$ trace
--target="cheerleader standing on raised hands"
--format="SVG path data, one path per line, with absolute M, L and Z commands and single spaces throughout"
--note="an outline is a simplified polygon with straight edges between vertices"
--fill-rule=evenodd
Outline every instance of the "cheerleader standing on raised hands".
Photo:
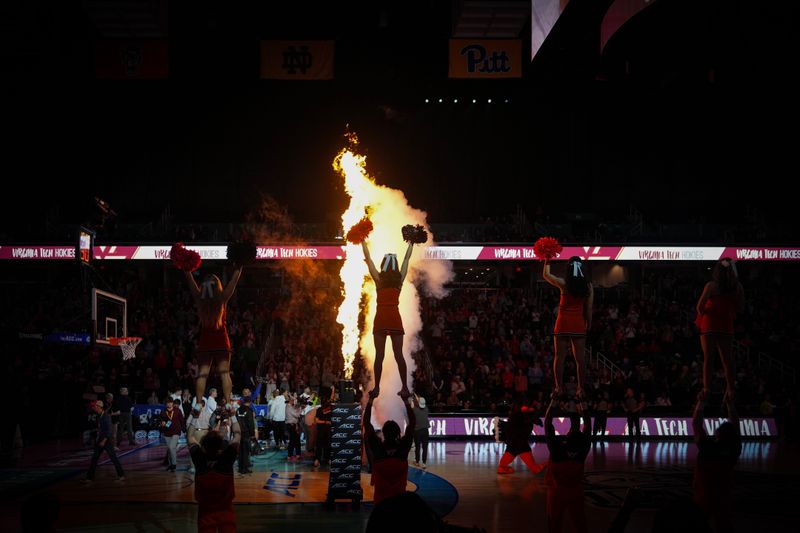
M 376 268 L 372 259 L 366 242 L 362 240 L 361 244 L 370 273 L 377 287 L 377 308 L 373 326 L 373 332 L 376 354 L 374 364 L 375 387 L 370 392 L 370 397 L 374 398 L 379 395 L 386 341 L 387 335 L 391 339 L 394 356 L 401 378 L 402 388 L 398 394 L 405 399 L 409 397 L 410 393 L 407 384 L 407 367 L 403 354 L 403 341 L 404 331 L 401 316 L 398 309 L 400 292 L 408 270 L 409 261 L 413 251 L 413 242 L 409 242 L 402 264 L 399 268 L 396 254 L 385 254 L 381 264 L 381 271 Z
M 720 356 L 726 379 L 726 389 L 724 401 L 733 400 L 734 394 L 733 344 L 734 334 L 734 321 L 736 314 L 744 309 L 744 293 L 742 285 L 739 281 L 734 262 L 728 258 L 723 258 L 716 265 L 712 274 L 712 280 L 705 285 L 696 307 L 697 315 L 696 324 L 700 330 L 700 338 L 704 356 L 702 401 L 707 400 L 711 375 L 713 371 L 713 361 L 717 354 Z
M 554 329 L 555 346 L 554 369 L 555 388 L 554 395 L 563 393 L 563 373 L 564 361 L 571 346 L 576 365 L 577 379 L 577 389 L 576 394 L 579 398 L 583 398 L 583 384 L 584 356 L 587 330 L 591 329 L 593 297 L 593 287 L 587 276 L 585 263 L 579 256 L 573 256 L 569 260 L 565 279 L 552 275 L 550 268 L 550 258 L 544 259 L 543 278 L 552 285 L 560 289 L 560 297 L 558 313 Z
M 222 383 L 223 397 L 223 405 L 227 406 L 231 401 L 232 385 L 230 374 L 231 344 L 227 333 L 226 314 L 226 305 L 233 294 L 242 272 L 242 267 L 238 266 L 224 289 L 220 280 L 217 276 L 210 274 L 205 277 L 201 287 L 197 285 L 192 274 L 188 271 L 184 271 L 188 286 L 197 306 L 200 323 L 200 336 L 197 354 L 199 369 L 195 384 L 196 402 L 204 396 L 208 376 L 212 365 L 216 364 L 216 370 L 220 377 Z

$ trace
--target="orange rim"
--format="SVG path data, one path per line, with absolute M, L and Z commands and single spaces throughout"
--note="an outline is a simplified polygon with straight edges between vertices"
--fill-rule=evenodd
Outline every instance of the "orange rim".
M 128 342 L 133 341 L 137 341 L 139 342 L 143 339 L 140 337 L 132 337 L 109 337 L 109 344 L 115 346 Z

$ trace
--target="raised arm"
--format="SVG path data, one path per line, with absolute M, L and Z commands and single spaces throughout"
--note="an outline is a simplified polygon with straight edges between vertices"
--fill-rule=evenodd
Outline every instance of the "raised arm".
M 588 295 L 584 303 L 584 307 L 583 312 L 588 332 L 591 328 L 592 320 L 593 298 L 593 287 L 591 283 L 592 282 L 588 282 L 588 288 L 589 290 Z
M 701 393 L 700 392 L 694 410 L 692 424 L 693 422 L 694 438 L 695 442 L 699 442 L 702 438 L 706 436 L 704 425 L 703 426 L 705 401 Z M 737 428 L 738 426 L 738 419 L 737 421 Z
M 404 258 L 401 269 L 401 284 L 403 283 L 407 274 L 410 258 L 412 254 L 413 250 L 413 243 L 409 243 Z
M 374 433 L 374 429 L 371 423 L 371 415 L 373 399 L 371 397 L 367 403 L 364 409 L 364 413 L 362 418 L 364 429 L 363 427 L 364 437 L 365 441 L 371 437 Z
M 185 278 L 186 278 L 189 289 L 195 301 L 199 300 L 201 295 L 200 289 L 195 280 L 193 274 L 187 271 L 184 271 Z
M 552 398 L 546 410 L 545 417 L 545 433 L 547 439 L 551 439 L 555 437 L 555 431 L 554 427 L 552 423 L 553 417 L 553 405 L 554 401 Z
M 578 413 L 584 422 L 584 427 L 583 432 L 585 436 L 590 437 L 592 429 L 592 424 L 591 417 L 587 415 L 586 410 L 582 401 L 578 401 L 576 406 Z
M 199 445 L 199 442 L 196 435 L 197 429 L 197 428 L 192 425 L 190 425 L 187 429 L 187 441 L 190 445 L 194 444 L 195 445 Z
M 365 260 L 367 263 L 370 274 L 376 284 L 379 282 L 380 276 L 379 272 L 375 266 L 370 254 L 370 252 L 366 241 L 362 241 L 362 249 L 364 254 Z
M 236 417 L 231 417 L 232 426 L 231 426 L 233 433 L 233 438 L 230 442 L 231 445 L 239 445 L 241 438 L 241 430 Z
M 405 435 L 413 435 L 415 428 L 416 420 L 414 411 L 412 407 L 412 401 L 406 401 L 405 404 L 407 414 L 408 424 L 406 430 Z
M 234 272 L 231 278 L 225 288 L 223 294 L 223 303 L 227 303 L 233 294 L 240 279 L 242 272 L 242 267 L 238 266 Z
M 739 432 L 739 416 L 734 403 L 730 398 L 726 398 L 725 403 L 728 413 L 727 420 L 734 426 L 738 435 Z
M 546 258 L 544 262 L 543 273 L 543 278 L 549 283 L 554 286 L 558 287 L 559 289 L 563 289 L 566 285 L 563 279 L 558 277 L 551 274 L 550 267 L 550 260 Z

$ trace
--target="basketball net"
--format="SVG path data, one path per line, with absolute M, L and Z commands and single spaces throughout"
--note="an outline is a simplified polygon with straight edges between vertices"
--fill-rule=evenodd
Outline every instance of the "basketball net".
M 135 358 L 135 349 L 141 341 L 143 339 L 139 337 L 122 337 L 120 338 L 115 338 L 109 339 L 111 344 L 120 346 L 123 354 L 123 360 L 127 360 Z

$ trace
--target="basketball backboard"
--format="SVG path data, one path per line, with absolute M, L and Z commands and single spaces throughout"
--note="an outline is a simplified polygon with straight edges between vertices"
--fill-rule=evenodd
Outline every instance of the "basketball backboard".
M 92 319 L 94 326 L 93 336 L 97 344 L 101 344 L 110 345 L 109 338 L 114 337 L 127 337 L 127 302 L 125 298 L 112 293 L 93 288 L 92 291 Z

